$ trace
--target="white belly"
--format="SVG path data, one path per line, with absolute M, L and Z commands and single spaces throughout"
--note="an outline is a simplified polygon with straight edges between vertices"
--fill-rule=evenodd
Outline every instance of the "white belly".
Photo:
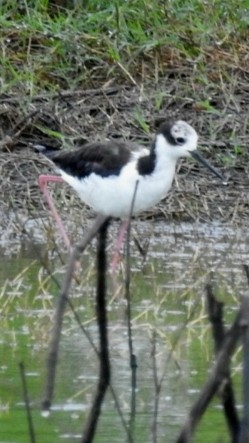
M 166 171 L 162 170 L 160 174 L 156 169 L 152 175 L 139 176 L 134 162 L 127 165 L 122 171 L 120 175 L 114 175 L 107 177 L 102 177 L 94 173 L 90 174 L 88 177 L 81 180 L 66 173 L 60 170 L 61 175 L 66 182 L 73 187 L 83 201 L 97 212 L 109 216 L 121 218 L 127 218 L 130 213 L 136 183 L 138 180 L 138 184 L 133 212 L 135 214 L 139 213 L 152 207 L 167 195 L 172 183 L 175 168 Z

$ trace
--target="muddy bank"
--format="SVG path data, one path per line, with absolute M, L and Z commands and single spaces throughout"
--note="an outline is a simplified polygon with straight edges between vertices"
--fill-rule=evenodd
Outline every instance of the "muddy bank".
M 200 134 L 199 147 L 212 164 L 221 170 L 228 179 L 228 186 L 224 186 L 210 175 L 208 171 L 192 162 L 185 161 L 179 164 L 177 176 L 172 190 L 165 201 L 142 217 L 160 217 L 169 220 L 190 221 L 194 220 L 203 221 L 217 220 L 228 223 L 249 225 L 248 166 L 248 117 L 249 87 L 244 79 L 228 90 L 223 84 L 212 85 L 204 89 L 202 85 L 189 86 L 186 79 L 182 80 L 180 76 L 167 77 L 153 88 L 148 85 L 128 85 L 107 87 L 96 90 L 66 91 L 53 96 L 41 95 L 30 100 L 17 96 L 0 96 L 0 124 L 2 131 L 2 138 L 0 146 L 0 210 L 6 214 L 9 210 L 24 213 L 30 217 L 38 217 L 47 213 L 36 182 L 39 174 L 51 171 L 49 164 L 32 150 L 32 143 L 62 146 L 69 149 L 80 146 L 84 141 L 111 137 L 128 139 L 149 145 L 153 132 L 164 118 L 184 118 L 193 125 Z M 63 207 L 64 216 L 68 216 L 68 212 L 82 211 L 82 204 L 65 185 L 64 190 L 58 190 L 58 204 Z

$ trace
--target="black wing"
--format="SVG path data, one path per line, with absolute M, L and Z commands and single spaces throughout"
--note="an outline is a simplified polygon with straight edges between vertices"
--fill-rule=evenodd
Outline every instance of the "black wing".
M 60 169 L 71 175 L 79 178 L 83 178 L 94 172 L 104 176 L 112 174 L 118 175 L 122 167 L 128 162 L 131 157 L 131 148 L 125 143 L 114 141 L 109 141 L 105 142 L 101 142 L 87 143 L 77 150 L 67 151 L 62 151 L 47 149 L 39 150 L 50 159 Z

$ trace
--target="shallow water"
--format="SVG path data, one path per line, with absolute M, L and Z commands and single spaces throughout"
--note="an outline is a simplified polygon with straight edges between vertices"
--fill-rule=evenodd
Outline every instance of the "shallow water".
M 248 236 L 240 230 L 219 225 L 181 224 L 168 224 L 164 222 L 138 222 L 133 224 L 133 232 L 143 248 L 148 248 L 145 260 L 139 253 L 133 240 L 131 246 L 132 281 L 131 285 L 132 305 L 133 345 L 138 364 L 137 375 L 136 410 L 134 429 L 135 441 L 151 442 L 153 423 L 157 428 L 158 442 L 174 442 L 189 410 L 205 380 L 212 361 L 212 342 L 205 309 L 204 285 L 210 276 L 214 282 L 217 295 L 225 304 L 225 320 L 230 323 L 238 307 L 239 297 L 248 291 L 247 283 L 241 266 L 249 261 L 249 247 Z M 0 297 L 1 320 L 0 349 L 0 418 L 1 422 L 0 443 L 12 443 L 27 442 L 28 438 L 26 417 L 18 365 L 21 360 L 25 365 L 37 440 L 46 443 L 79 441 L 91 402 L 98 376 L 98 360 L 86 337 L 81 332 L 69 310 L 65 315 L 53 409 L 48 418 L 42 417 L 40 411 L 45 375 L 45 365 L 53 311 L 53 303 L 59 290 L 47 275 L 46 267 L 62 282 L 64 270 L 56 253 L 48 251 L 38 235 L 36 243 L 25 241 L 22 248 L 12 248 L 12 255 L 3 248 L 0 260 L 0 279 L 2 290 Z M 123 292 L 124 274 L 121 266 L 115 293 L 110 280 L 108 293 L 109 339 L 112 370 L 112 385 L 115 390 L 124 419 L 129 422 L 131 389 L 127 332 L 126 308 Z M 84 253 L 81 283 L 73 285 L 72 300 L 84 324 L 97 346 L 98 336 L 94 308 L 95 243 Z M 126 442 L 126 434 L 110 391 L 104 403 L 96 437 L 97 442 Z M 195 438 L 195 442 L 228 440 L 223 414 L 216 399 L 202 421 Z M 163 376 L 158 411 L 155 418 L 155 364 L 159 380 Z M 240 363 L 238 357 L 233 366 L 238 398 L 240 404 Z

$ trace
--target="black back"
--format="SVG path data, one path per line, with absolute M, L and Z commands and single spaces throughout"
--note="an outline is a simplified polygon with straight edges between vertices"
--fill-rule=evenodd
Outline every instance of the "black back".
M 83 178 L 94 172 L 102 176 L 114 175 L 118 175 L 121 169 L 129 160 L 131 156 L 131 151 L 125 143 L 114 141 L 107 142 L 101 142 L 87 143 L 77 150 L 69 151 L 56 151 L 46 150 L 42 153 L 51 159 L 56 166 L 60 169 L 71 175 L 79 178 Z

